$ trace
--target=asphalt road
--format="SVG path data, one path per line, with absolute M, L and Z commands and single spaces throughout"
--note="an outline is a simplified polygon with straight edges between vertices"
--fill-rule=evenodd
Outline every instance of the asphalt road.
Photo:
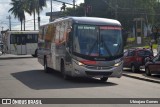
M 38 62 L 36 58 L 32 58 L 31 56 L 27 56 L 25 57 L 12 57 L 4 58 L 0 57 L 0 98 L 160 98 L 160 85 L 156 83 L 149 82 L 122 76 L 119 80 L 119 78 L 109 78 L 107 82 L 100 82 L 99 80 L 95 79 L 87 79 L 81 78 L 77 79 L 73 79 L 69 81 L 63 80 L 60 73 L 56 72 L 52 72 L 51 74 L 47 74 L 43 72 L 43 66 L 41 66 Z M 66 107 L 64 106 L 72 107 L 70 106 L 75 107 L 75 105 L 51 105 L 47 105 L 47 106 L 60 107 Z M 121 106 L 124 107 L 124 106 L 128 107 L 128 105 L 109 105 L 107 106 L 117 107 Z M 139 105 L 140 107 L 142 106 L 149 107 L 152 105 Z M 93 105 L 87 105 L 87 107 L 92 107 Z M 76 105 L 80 107 L 86 105 Z M 104 107 L 107 105 L 99 105 Z M 97 105 L 94 105 L 95 106 L 99 107 L 98 103 Z M 18 106 L 16 105 L 11 105 L 16 107 Z M 131 107 L 136 105 L 129 105 Z M 158 107 L 160 105 L 153 105 Z M 2 105 L 0 105 L 0 107 L 2 107 Z M 40 106 L 38 105 L 38 107 L 42 107 Z

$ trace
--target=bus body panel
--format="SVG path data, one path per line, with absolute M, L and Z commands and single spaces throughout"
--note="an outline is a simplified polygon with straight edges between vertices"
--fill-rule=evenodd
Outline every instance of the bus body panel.
M 64 62 L 64 67 L 67 75 L 78 77 L 116 77 L 120 78 L 122 74 L 123 61 L 122 59 L 123 55 L 112 60 L 111 59 L 103 61 L 99 61 L 97 57 L 97 61 L 94 61 L 95 65 L 86 65 L 88 64 L 78 65 L 81 64 L 80 60 L 83 60 L 88 61 L 88 60 L 79 56 L 77 56 L 72 52 L 73 48 L 80 49 L 79 41 L 77 37 L 77 39 L 75 39 L 75 44 L 71 43 L 69 43 L 73 45 L 72 47 L 68 47 L 67 45 L 66 38 L 64 36 L 66 32 L 68 27 L 72 27 L 72 30 L 75 31 L 74 26 L 74 24 L 81 24 L 85 25 L 89 24 L 93 25 L 98 26 L 98 27 L 102 25 L 105 26 L 110 26 L 110 28 L 101 28 L 104 29 L 118 29 L 120 32 L 120 28 L 116 28 L 117 26 L 121 27 L 120 23 L 118 21 L 101 19 L 99 18 L 87 18 L 87 23 L 84 17 L 83 18 L 79 17 L 81 18 L 69 18 L 59 19 L 51 23 L 44 25 L 40 27 L 40 31 L 38 45 L 38 60 L 41 65 L 44 65 L 44 60 L 46 59 L 48 67 L 58 71 L 62 70 L 61 69 L 61 63 Z M 92 27 L 88 27 L 89 29 L 93 29 Z M 115 47 L 118 44 L 114 44 Z M 111 27 L 116 26 L 115 28 Z M 65 39 L 63 42 L 64 37 Z M 119 43 L 123 44 L 122 42 Z M 96 24 L 94 22 L 95 20 Z M 58 27 L 61 26 L 63 27 Z M 58 39 L 58 44 L 57 42 Z
M 38 46 L 37 47 L 37 43 L 29 43 L 31 44 L 26 44 L 27 55 L 28 54 L 33 54 L 31 55 L 35 54 L 35 50 L 36 50 Z

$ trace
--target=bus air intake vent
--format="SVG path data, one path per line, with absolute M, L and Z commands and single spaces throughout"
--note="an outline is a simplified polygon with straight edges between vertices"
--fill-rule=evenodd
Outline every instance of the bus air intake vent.
M 109 76 L 113 73 L 111 72 L 99 72 L 95 71 L 97 72 L 89 71 L 85 71 L 87 75 L 92 76 Z

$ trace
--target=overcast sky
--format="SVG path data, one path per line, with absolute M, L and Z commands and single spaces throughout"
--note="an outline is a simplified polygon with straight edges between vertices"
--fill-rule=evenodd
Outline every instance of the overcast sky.
M 10 15 L 11 15 L 12 29 L 13 30 L 20 30 L 20 23 L 17 18 L 16 20 L 13 15 L 7 11 L 12 7 L 10 4 L 11 0 L 0 0 L 0 30 L 1 32 L 3 26 L 3 30 L 9 29 L 9 19 L 6 18 Z M 41 20 L 41 24 L 45 24 L 49 22 L 49 18 L 50 17 L 46 16 L 46 12 L 50 12 L 51 11 L 50 6 L 51 8 L 50 1 L 51 0 L 47 0 L 47 7 L 45 7 L 43 11 L 40 14 Z M 28 14 L 26 14 L 26 30 L 33 30 L 33 16 L 31 16 Z M 53 11 L 59 11 L 61 6 L 62 6 L 62 3 L 54 2 L 53 0 Z M 76 0 L 76 4 L 79 4 L 84 2 L 84 0 Z M 67 3 L 71 3 L 74 1 L 72 0 L 61 0 L 59 1 L 69 2 Z M 37 16 L 36 17 L 37 19 Z M 36 21 L 37 23 L 37 20 Z M 36 28 L 37 30 L 37 27 Z

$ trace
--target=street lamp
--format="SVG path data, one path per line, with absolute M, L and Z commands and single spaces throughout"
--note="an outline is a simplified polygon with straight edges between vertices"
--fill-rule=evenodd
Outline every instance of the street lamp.
M 38 1 L 38 28 L 40 28 L 40 18 L 39 5 L 39 0 Z
M 5 25 L 9 28 L 10 28 L 7 23 L 1 21 L 0 24 L 4 24 L 3 27 L 4 28 L 5 28 L 4 25 Z

